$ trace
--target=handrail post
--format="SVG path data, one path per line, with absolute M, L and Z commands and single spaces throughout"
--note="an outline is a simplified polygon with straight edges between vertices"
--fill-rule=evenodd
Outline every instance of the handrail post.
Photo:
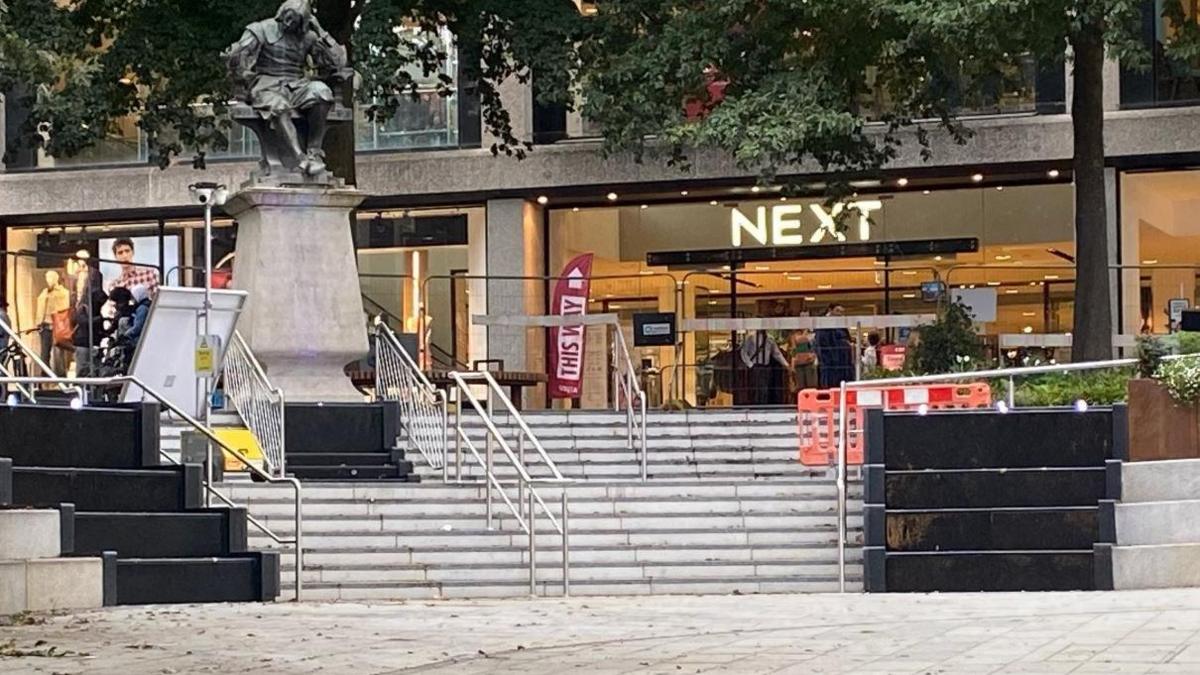
M 565 484 L 561 488 L 562 565 L 562 588 L 564 597 L 570 597 L 569 571 L 570 567 L 569 522 L 569 512 L 568 489 Z
M 522 467 L 525 467 L 525 434 L 523 430 L 519 434 L 517 439 L 518 445 L 518 456 L 519 462 Z M 523 501 L 525 496 L 526 486 L 524 481 L 518 481 L 518 501 Z M 530 486 L 530 490 L 533 490 L 532 486 Z M 528 468 L 525 469 L 528 473 Z
M 448 398 L 444 392 L 440 392 L 441 412 L 441 422 L 440 426 L 442 455 L 442 472 L 443 484 L 449 483 L 449 466 L 448 455 L 449 451 L 448 438 L 448 427 L 449 423 L 448 414 Z
M 1007 403 L 1010 410 L 1015 408 L 1015 384 L 1014 377 L 1010 375 L 1007 380 Z
M 490 429 L 485 429 L 485 440 L 486 474 L 489 477 L 494 475 L 494 454 L 492 433 Z M 493 529 L 493 489 L 491 480 L 485 480 L 486 500 L 486 525 L 489 530 Z M 494 425 L 494 416 L 492 408 L 492 404 L 489 391 L 489 397 L 487 403 L 487 411 L 489 419 L 493 420 Z
M 282 478 L 286 476 L 286 399 L 282 389 L 276 389 L 279 397 L 280 443 L 279 477 Z
M 528 512 L 527 521 L 529 537 L 529 573 L 530 595 L 536 597 L 537 593 L 536 579 L 537 561 L 536 563 L 537 549 L 536 536 L 537 532 L 536 521 L 535 500 L 532 485 L 528 493 Z
M 838 502 L 837 506 L 838 558 L 839 592 L 845 594 L 846 586 L 846 537 L 847 523 L 846 512 L 847 506 L 846 467 L 848 435 L 848 419 L 847 385 L 844 380 L 839 384 L 838 421 L 838 456 L 836 481 Z
M 301 492 L 302 488 L 298 479 L 292 479 L 295 498 L 295 531 L 294 535 L 295 545 L 294 557 L 295 577 L 295 601 L 300 602 L 302 597 L 303 551 L 303 520 Z
M 648 459 L 647 436 L 647 404 L 645 392 L 640 392 L 641 426 L 640 432 L 641 468 L 642 482 L 648 481 Z
M 455 392 L 456 401 L 455 412 L 455 474 L 457 483 L 462 483 L 462 439 L 464 432 L 462 425 L 462 393 L 456 389 Z

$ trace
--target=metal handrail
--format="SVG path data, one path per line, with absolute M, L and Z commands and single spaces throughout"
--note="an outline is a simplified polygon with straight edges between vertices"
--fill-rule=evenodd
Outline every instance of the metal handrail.
M 849 440 L 847 395 L 850 389 L 856 390 L 905 385 L 933 384 L 971 379 L 1008 379 L 1008 409 L 1013 409 L 1014 380 L 1019 377 L 1055 373 L 1088 371 L 1127 367 L 1137 365 L 1140 360 L 1127 358 L 1091 362 L 995 369 L 930 375 L 908 376 L 850 382 L 843 381 L 839 387 L 837 443 L 838 543 L 839 591 L 844 594 L 846 579 L 847 497 L 847 457 Z M 1163 360 L 1176 360 L 1186 358 L 1199 358 L 1200 354 L 1164 356 Z
M 10 343 L 16 345 L 21 352 L 29 359 L 48 377 L 58 377 L 57 373 L 26 345 L 20 335 L 0 319 L 0 330 L 8 336 Z M 36 402 L 35 387 L 27 389 L 22 387 L 19 383 L 15 383 L 31 402 Z M 61 384 L 57 384 L 58 388 L 65 393 L 71 393 L 72 389 Z M 20 379 L 6 370 L 0 370 L 5 376 Z
M 81 393 L 80 404 L 86 404 L 87 387 L 97 386 L 135 385 L 169 411 L 177 415 L 190 426 L 209 439 L 207 462 L 211 465 L 213 461 L 213 444 L 236 459 L 253 474 L 269 483 L 288 483 L 293 487 L 295 507 L 294 517 L 295 535 L 290 539 L 281 538 L 264 524 L 247 514 L 247 520 L 279 545 L 293 545 L 296 571 L 295 601 L 300 601 L 302 593 L 303 545 L 302 485 L 295 477 L 276 477 L 264 472 L 247 457 L 221 440 L 212 429 L 206 426 L 135 376 L 126 376 L 106 378 L 24 377 L 12 378 L 0 377 L 0 384 L 53 384 L 70 387 Z M 237 504 L 219 492 L 204 476 L 206 495 L 214 496 L 230 507 L 237 508 Z M 158 454 L 176 466 L 182 464 L 169 455 L 160 446 Z
M 458 394 L 455 423 L 456 437 L 456 477 L 461 483 L 462 449 L 463 442 L 485 472 L 486 521 L 488 529 L 492 529 L 494 519 L 492 494 L 495 489 L 513 514 L 519 526 L 528 534 L 530 595 L 536 595 L 537 583 L 536 506 L 540 507 L 561 537 L 563 596 L 569 596 L 570 541 L 568 486 L 574 482 L 564 478 L 514 406 L 490 374 L 486 371 L 456 372 L 449 373 Z M 504 490 L 503 485 L 494 472 L 493 440 L 498 444 L 517 472 L 518 482 L 518 504 L 514 505 Z M 495 425 L 493 403 L 493 396 L 499 397 L 521 430 L 518 440 L 519 449 L 516 454 Z M 463 396 L 481 418 L 486 428 L 484 458 L 462 426 L 461 416 Z M 531 477 L 524 463 L 524 440 L 528 436 L 555 476 L 549 479 L 536 479 Z M 556 519 L 536 489 L 535 485 L 555 485 L 561 487 L 561 520 Z M 472 392 L 468 380 L 476 382 L 483 381 L 489 388 L 487 409 Z M 527 513 L 522 518 L 521 505 L 526 505 Z
M 286 468 L 286 401 L 284 392 L 271 384 L 265 370 L 239 332 L 235 330 L 222 364 L 222 371 L 226 389 L 235 408 L 258 443 L 273 475 L 284 476 Z
M 396 400 L 400 405 L 410 443 L 415 446 L 432 468 L 442 468 L 443 482 L 448 482 L 448 464 L 446 457 L 448 446 L 448 405 L 445 393 L 433 385 L 416 362 L 403 346 L 392 329 L 383 320 L 377 320 L 375 326 L 376 330 L 374 371 L 376 400 Z M 384 381 L 389 375 L 387 367 L 388 357 L 401 369 L 397 376 L 400 382 L 391 384 Z M 436 428 L 430 425 L 428 410 L 421 410 L 423 404 L 434 406 L 437 417 Z M 386 358 L 383 350 L 387 350 Z
M 616 338 L 614 344 L 614 407 L 619 410 L 621 394 L 623 390 L 625 400 L 627 431 L 627 442 L 630 448 L 634 449 L 634 430 L 636 413 L 640 413 L 640 420 L 637 450 L 639 454 L 641 478 L 645 482 L 648 478 L 647 421 L 647 398 L 637 378 L 629 348 L 618 320 L 612 325 Z M 623 374 L 620 367 L 622 355 L 625 367 Z

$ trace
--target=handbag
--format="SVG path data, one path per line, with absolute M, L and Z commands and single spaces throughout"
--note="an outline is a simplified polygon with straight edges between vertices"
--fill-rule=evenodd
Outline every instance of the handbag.
M 65 309 L 51 314 L 53 342 L 56 347 L 67 349 L 72 349 L 74 346 L 74 326 L 71 315 L 70 309 Z

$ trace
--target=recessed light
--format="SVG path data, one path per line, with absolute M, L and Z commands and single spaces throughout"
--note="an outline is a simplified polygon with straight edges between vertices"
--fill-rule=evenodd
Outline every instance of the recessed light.
M 1025 326 L 1022 330 L 1022 332 L 1026 334 L 1030 334 L 1034 332 L 1032 326 Z
M 730 271 L 731 269 L 732 268 L 728 265 L 724 265 L 721 269 L 725 271 Z
M 759 265 L 754 268 L 757 271 L 768 271 L 770 270 L 769 266 Z
M 685 190 L 681 190 L 680 193 L 681 196 L 687 196 L 689 193 L 689 191 Z
M 717 305 L 718 303 L 718 301 L 714 300 L 709 300 L 708 303 L 710 306 L 713 305 Z
M 798 281 L 803 279 L 802 275 L 789 274 L 785 274 L 786 279 L 793 281 Z
M 932 191 L 928 190 L 923 190 L 923 195 L 930 195 Z
M 916 298 L 916 294 L 914 293 L 906 293 L 901 296 L 905 299 L 912 299 Z
M 1036 312 L 1029 311 L 1027 312 L 1023 312 L 1022 315 L 1024 317 L 1032 317 L 1037 316 Z
M 1047 172 L 1048 177 L 1052 179 L 1058 178 L 1060 175 L 1060 171 L 1056 169 L 1052 169 Z
M 762 189 L 758 186 L 756 185 L 751 187 L 751 192 L 754 193 L 759 193 Z
M 1057 280 L 1060 278 L 1059 275 L 1049 274 L 1045 275 L 1044 274 L 1044 279 L 1047 280 Z
M 996 189 L 998 191 L 1003 191 L 1005 187 L 1001 186 L 997 186 Z
M 578 207 L 573 207 L 572 210 L 572 212 L 576 212 L 576 213 L 580 211 L 580 208 Z
M 716 200 L 712 200 L 708 203 L 712 206 L 716 206 L 720 203 Z
M 788 197 L 784 196 L 780 197 L 780 199 L 781 202 L 786 202 L 788 201 Z
M 605 294 L 604 298 L 614 298 L 615 296 L 615 294 L 611 294 L 611 293 L 609 294 Z
M 983 174 L 977 173 L 971 176 L 972 181 L 977 183 L 982 182 L 984 178 Z
M 648 205 L 647 204 L 643 204 L 639 207 L 642 209 L 648 209 Z
M 812 302 L 816 301 L 816 297 L 812 296 L 806 296 L 802 299 L 807 302 Z
M 905 276 L 916 276 L 917 272 L 913 270 L 906 270 L 901 273 Z
M 943 256 L 939 255 L 934 257 L 934 261 L 939 262 L 943 261 Z
M 609 192 L 606 196 L 606 198 L 610 201 L 615 201 L 619 198 L 618 197 L 617 193 L 613 192 Z
M 903 187 L 907 186 L 909 182 L 907 178 L 899 178 L 896 182 L 898 186 Z
M 1012 295 L 1018 294 L 1020 290 L 1016 289 L 1009 289 L 1005 291 L 1005 294 Z
M 543 195 L 538 197 L 537 198 L 537 202 L 542 205 L 544 205 L 548 203 L 549 202 L 549 198 L 547 196 Z
M 1144 260 L 1141 262 L 1145 265 L 1153 265 L 1158 264 L 1159 261 L 1156 259 L 1147 259 L 1149 260 Z
M 994 259 L 1001 262 L 1008 261 L 1012 259 L 1012 255 L 1003 254 L 1001 255 L 995 255 Z
M 818 285 L 818 290 L 829 290 L 833 288 L 833 284 L 821 284 L 823 285 Z

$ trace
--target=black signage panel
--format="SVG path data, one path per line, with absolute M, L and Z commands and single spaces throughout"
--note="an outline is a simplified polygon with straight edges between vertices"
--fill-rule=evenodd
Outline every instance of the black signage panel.
M 637 313 L 633 315 L 634 331 L 634 347 L 673 346 L 677 343 L 676 317 L 675 313 Z
M 811 260 L 862 257 L 891 258 L 940 255 L 975 252 L 979 251 L 979 240 L 975 238 L 954 238 L 948 239 L 852 243 L 756 248 L 735 248 L 683 251 L 649 252 L 647 256 L 647 266 L 684 267 L 706 267 L 755 262 Z

